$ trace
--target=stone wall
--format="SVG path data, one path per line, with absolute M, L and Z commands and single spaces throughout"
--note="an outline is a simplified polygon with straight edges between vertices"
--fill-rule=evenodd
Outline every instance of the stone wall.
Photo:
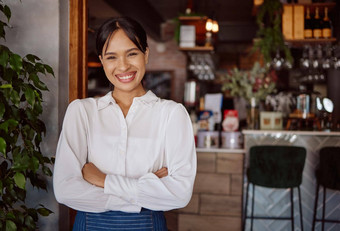
M 228 150 L 225 152 L 197 152 L 197 174 L 192 198 L 188 205 L 182 209 L 166 213 L 168 227 L 170 231 L 178 230 L 183 231 L 193 230 L 198 231 L 215 230 L 213 231 L 225 230 L 232 231 L 241 230 L 242 202 L 243 166 L 244 152 Z

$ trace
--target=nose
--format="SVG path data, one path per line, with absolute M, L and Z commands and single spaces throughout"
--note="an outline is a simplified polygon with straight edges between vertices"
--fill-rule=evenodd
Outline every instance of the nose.
M 118 63 L 118 67 L 117 65 L 118 70 L 122 71 L 126 71 L 129 67 L 130 65 L 127 59 L 125 58 L 127 57 L 120 57 Z

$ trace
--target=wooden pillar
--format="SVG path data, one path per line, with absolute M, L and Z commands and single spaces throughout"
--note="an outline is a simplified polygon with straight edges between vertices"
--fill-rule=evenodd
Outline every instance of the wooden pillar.
M 69 37 L 69 103 L 75 99 L 84 98 L 87 96 L 87 30 L 88 24 L 87 15 L 88 9 L 87 4 L 87 0 L 69 0 L 70 8 L 69 14 L 70 12 Z
M 69 87 L 68 91 L 69 97 L 69 102 L 78 99 L 85 98 L 87 95 L 87 41 L 88 19 L 87 17 L 88 13 L 87 0 L 70 0 L 69 3 Z M 76 211 L 72 209 L 69 209 L 69 230 L 73 230 L 72 229 L 76 214 Z

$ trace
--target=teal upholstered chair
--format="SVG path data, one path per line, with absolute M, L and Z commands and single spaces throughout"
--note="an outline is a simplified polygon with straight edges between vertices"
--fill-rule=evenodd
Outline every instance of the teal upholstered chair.
M 306 157 L 306 151 L 304 147 L 288 146 L 276 146 L 263 145 L 259 146 L 254 146 L 249 149 L 249 166 L 247 170 L 247 177 L 248 181 L 247 184 L 245 208 L 245 212 L 243 218 L 243 231 L 246 227 L 246 219 L 251 219 L 251 231 L 253 228 L 253 219 L 287 220 L 291 220 L 292 230 L 294 230 L 294 217 L 293 188 L 298 188 L 301 230 L 303 231 L 303 223 L 302 215 L 300 186 L 302 182 L 302 174 Z M 267 216 L 254 216 L 254 208 L 255 186 L 260 186 L 270 188 L 276 188 L 283 189 L 290 188 L 291 213 L 291 217 Z M 251 214 L 249 217 L 247 212 L 249 184 L 253 184 L 251 208 Z
M 322 222 L 322 231 L 324 229 L 325 222 L 334 223 L 340 223 L 340 220 L 328 219 L 325 218 L 326 202 L 326 189 L 340 190 L 340 147 L 324 147 L 320 149 L 319 155 L 320 161 L 318 169 L 316 171 L 316 178 L 317 182 L 315 199 L 313 221 L 312 230 L 314 230 L 316 222 Z M 322 218 L 317 218 L 317 210 L 319 190 L 320 186 L 323 187 Z

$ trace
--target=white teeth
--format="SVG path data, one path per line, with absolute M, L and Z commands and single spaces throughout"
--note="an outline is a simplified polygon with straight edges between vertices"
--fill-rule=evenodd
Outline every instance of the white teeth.
M 133 77 L 133 75 L 127 75 L 129 76 L 119 77 L 119 79 L 125 80 Z

